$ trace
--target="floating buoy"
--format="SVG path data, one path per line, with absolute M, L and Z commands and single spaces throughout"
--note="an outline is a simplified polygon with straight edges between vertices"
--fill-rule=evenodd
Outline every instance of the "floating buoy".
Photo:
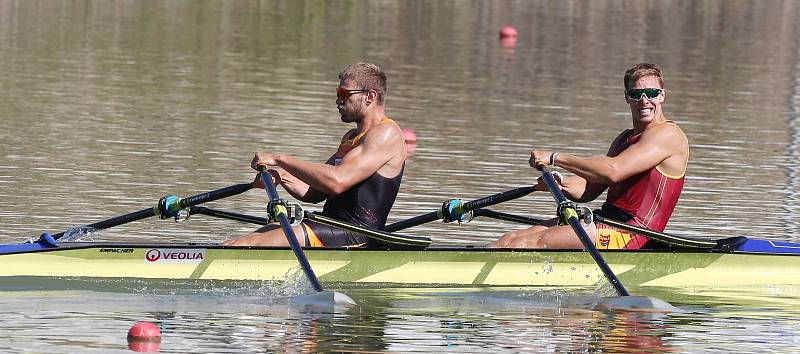
M 517 30 L 513 26 L 507 25 L 502 27 L 499 34 L 500 42 L 501 46 L 505 48 L 511 48 L 515 47 L 518 36 Z
M 408 145 L 408 143 L 412 143 L 416 144 L 416 135 L 413 130 L 412 130 L 408 128 L 403 128 L 402 130 L 404 135 L 405 141 Z
M 161 335 L 160 329 L 154 324 L 150 322 L 144 321 L 140 321 L 131 327 L 127 334 L 128 341 L 160 341 Z
M 515 27 L 508 25 L 501 27 L 499 35 L 501 39 L 506 38 L 515 38 L 515 40 L 518 36 L 518 33 Z
M 416 135 L 413 130 L 407 128 L 403 128 L 402 130 L 404 135 L 405 141 L 406 151 L 407 155 L 409 155 L 413 154 L 416 149 Z

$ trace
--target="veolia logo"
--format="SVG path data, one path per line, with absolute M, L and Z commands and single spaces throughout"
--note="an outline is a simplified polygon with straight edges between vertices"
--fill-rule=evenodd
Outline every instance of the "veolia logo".
M 146 263 L 201 263 L 205 258 L 205 249 L 151 249 L 146 252 L 145 257 Z
M 145 259 L 150 262 L 154 262 L 158 260 L 161 256 L 161 252 L 157 249 L 151 249 L 145 254 Z

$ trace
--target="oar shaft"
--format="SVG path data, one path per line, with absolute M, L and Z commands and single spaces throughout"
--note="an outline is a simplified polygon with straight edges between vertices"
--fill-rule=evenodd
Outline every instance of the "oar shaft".
M 286 238 L 302 269 L 315 291 L 320 292 L 324 290 L 320 282 L 314 272 L 298 241 L 287 216 L 287 212 L 285 206 L 277 206 L 277 217 Z M 279 200 L 279 196 L 275 187 L 272 183 L 271 174 L 264 169 L 260 169 L 261 178 L 270 201 L 275 202 Z
M 226 187 L 212 191 L 181 199 L 180 203 L 181 207 L 185 208 L 196 205 L 220 199 L 240 194 L 247 191 L 253 187 L 250 183 L 243 183 Z
M 540 170 L 542 173 L 543 179 L 551 193 L 556 203 L 560 203 L 566 200 L 566 198 L 555 180 L 550 172 L 546 170 L 546 168 L 540 166 Z
M 252 188 L 251 183 L 243 183 L 230 186 L 181 199 L 177 203 L 180 209 L 189 207 L 208 202 L 240 194 Z M 84 227 L 96 230 L 105 229 L 155 216 L 161 213 L 158 206 L 144 209 L 138 211 L 90 224 Z M 52 237 L 56 240 L 64 236 L 65 232 L 59 232 Z
M 200 214 L 232 220 L 262 225 L 266 225 L 270 223 L 268 219 L 266 218 L 236 213 L 209 208 L 201 206 L 193 206 L 190 210 L 190 214 Z
M 620 296 L 629 296 L 629 292 L 624 287 L 621 282 L 601 256 L 599 252 L 593 244 L 590 238 L 584 229 L 576 214 L 568 218 L 568 222 L 578 235 L 585 248 L 596 262 L 598 266 Z
M 467 213 L 475 209 L 481 208 L 497 204 L 522 197 L 534 191 L 533 186 L 527 187 L 519 187 L 514 189 L 478 199 L 465 203 L 461 207 L 461 213 Z M 384 229 L 383 231 L 392 232 L 416 226 L 441 219 L 445 216 L 441 209 L 437 211 L 432 212 L 388 225 Z
M 388 232 L 393 232 L 412 227 L 420 225 L 441 219 L 440 213 L 442 212 L 439 211 L 435 212 L 431 212 L 405 220 L 394 223 L 386 226 L 384 230 Z
M 531 186 L 526 187 L 521 187 L 486 197 L 464 203 L 463 208 L 465 212 L 497 204 L 519 198 L 529 194 L 535 189 Z
M 98 222 L 84 226 L 87 228 L 95 230 L 104 229 L 144 219 L 159 214 L 158 208 L 149 208 L 119 216 Z M 64 236 L 66 232 L 60 232 L 52 236 L 56 240 Z
M 531 225 L 535 225 L 540 224 L 547 220 L 538 218 L 518 215 L 494 211 L 494 210 L 480 208 L 473 211 L 475 217 L 487 217 L 496 219 L 501 220 L 514 222 Z
M 566 213 L 566 217 L 567 221 L 572 228 L 587 251 L 595 261 L 598 266 L 620 296 L 629 296 L 629 292 L 624 287 L 621 282 L 616 276 L 602 257 L 589 236 L 581 224 L 576 210 L 571 207 L 567 207 L 562 212 Z M 566 203 L 566 198 L 550 172 L 543 165 L 537 167 L 542 173 L 543 179 L 551 192 L 557 204 Z

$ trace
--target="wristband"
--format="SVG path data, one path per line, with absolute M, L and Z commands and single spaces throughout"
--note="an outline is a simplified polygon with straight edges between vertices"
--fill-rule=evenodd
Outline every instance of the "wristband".
M 550 165 L 555 167 L 555 160 L 558 153 L 556 152 L 552 152 L 549 158 L 549 163 Z

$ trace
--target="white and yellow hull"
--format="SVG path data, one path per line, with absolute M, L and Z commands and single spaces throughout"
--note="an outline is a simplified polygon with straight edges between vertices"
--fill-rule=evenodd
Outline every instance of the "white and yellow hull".
M 383 286 L 410 287 L 434 286 L 439 287 L 593 286 L 605 278 L 587 252 L 571 250 L 493 250 L 477 248 L 430 248 L 426 250 L 398 251 L 347 249 L 307 249 L 306 254 L 315 272 L 323 283 L 379 284 Z M 190 279 L 238 281 L 283 280 L 300 270 L 294 255 L 289 248 L 231 248 L 214 245 L 180 244 L 155 244 L 77 243 L 40 251 L 0 255 L 0 279 L 63 278 Z M 641 287 L 662 287 L 715 286 L 724 287 L 758 285 L 800 285 L 800 257 L 796 254 L 778 254 L 696 251 L 641 250 L 637 251 L 602 251 L 602 255 L 613 271 L 626 286 Z

